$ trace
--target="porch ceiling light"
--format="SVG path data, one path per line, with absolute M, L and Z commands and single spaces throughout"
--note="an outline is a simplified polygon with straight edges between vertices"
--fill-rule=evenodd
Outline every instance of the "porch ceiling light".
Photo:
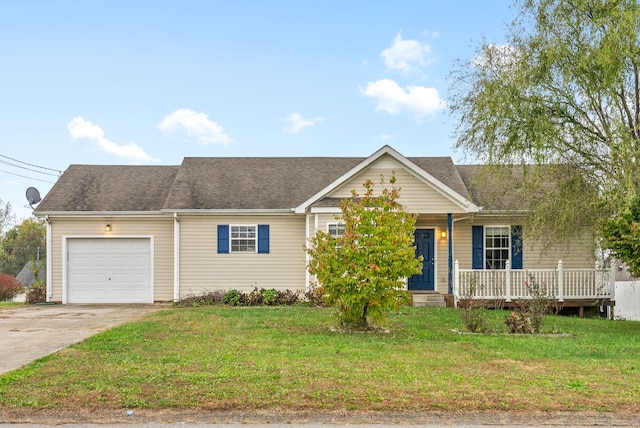
M 106 232 L 110 232 L 111 230 L 111 226 L 110 224 L 106 224 L 105 229 Z

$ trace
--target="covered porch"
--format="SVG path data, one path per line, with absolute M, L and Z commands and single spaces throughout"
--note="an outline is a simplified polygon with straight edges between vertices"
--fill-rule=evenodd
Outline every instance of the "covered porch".
M 505 307 L 513 306 L 518 300 L 530 299 L 538 293 L 542 293 L 556 302 L 558 306 L 581 308 L 580 315 L 583 307 L 604 306 L 613 306 L 615 302 L 615 265 L 610 268 L 596 264 L 594 268 L 574 269 L 563 268 L 563 262 L 559 260 L 556 269 L 511 269 L 511 263 L 507 261 L 505 270 L 492 270 L 460 269 L 457 259 L 454 264 L 453 298 L 456 308 L 460 299 L 470 299 L 491 303 Z

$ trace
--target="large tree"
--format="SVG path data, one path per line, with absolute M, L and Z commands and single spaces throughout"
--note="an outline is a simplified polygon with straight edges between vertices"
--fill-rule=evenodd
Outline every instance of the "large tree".
M 460 119 L 456 146 L 480 161 L 497 167 L 491 174 L 517 170 L 523 183 L 518 199 L 519 208 L 533 213 L 527 232 L 543 237 L 568 237 L 577 229 L 591 226 L 596 233 L 601 233 L 601 226 L 631 203 L 639 192 L 640 175 L 640 7 L 636 0 L 523 0 L 515 2 L 519 14 L 507 30 L 506 43 L 499 45 L 484 43 L 473 59 L 459 65 L 453 72 L 451 108 Z
M 322 231 L 317 232 L 307 249 L 311 259 L 309 269 L 319 282 L 327 302 L 337 308 L 341 326 L 345 328 L 368 329 L 372 323 L 382 324 L 388 312 L 407 302 L 408 295 L 405 290 L 405 278 L 421 272 L 422 260 L 415 256 L 414 235 L 416 216 L 408 212 L 398 203 L 399 189 L 392 186 L 376 193 L 374 182 L 368 180 L 363 185 L 366 191 L 361 196 L 353 190 L 351 198 L 344 199 L 340 205 L 342 214 L 339 218 L 344 224 L 344 234 L 336 237 Z M 396 181 L 393 176 L 390 180 L 391 185 Z M 381 185 L 386 185 L 382 178 Z
M 44 260 L 46 256 L 46 224 L 43 219 L 27 218 L 21 223 L 15 226 L 6 233 L 0 244 L 0 272 L 14 276 L 16 276 L 30 260 Z

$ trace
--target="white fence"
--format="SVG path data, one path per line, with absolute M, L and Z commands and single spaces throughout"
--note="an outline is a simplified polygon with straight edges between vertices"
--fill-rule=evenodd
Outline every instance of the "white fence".
M 610 299 L 615 300 L 615 265 L 611 269 L 598 266 L 592 269 L 564 269 L 560 260 L 557 269 L 511 269 L 509 260 L 504 270 L 484 270 L 460 269 L 456 259 L 454 270 L 454 279 L 453 292 L 456 303 L 461 298 L 465 298 L 512 301 L 531 298 L 536 287 L 546 295 L 561 302 L 567 299 Z
M 640 280 L 630 280 L 628 281 L 615 281 L 616 304 L 614 308 L 614 319 L 636 321 L 640 321 Z

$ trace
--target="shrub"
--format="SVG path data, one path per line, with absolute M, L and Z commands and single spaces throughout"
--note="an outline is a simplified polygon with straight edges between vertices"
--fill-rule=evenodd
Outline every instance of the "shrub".
M 235 289 L 229 290 L 225 292 L 220 290 L 205 292 L 199 295 L 191 294 L 180 299 L 175 305 L 184 307 L 193 306 L 219 305 L 242 306 L 265 306 L 288 305 L 293 305 L 300 302 L 300 293 L 288 290 L 282 291 L 274 289 L 265 289 L 255 287 L 249 294 Z
M 232 289 L 225 293 L 223 297 L 223 303 L 227 305 L 234 306 L 244 306 L 244 300 L 241 292 L 235 289 Z
M 25 304 L 29 304 L 46 303 L 46 292 L 45 287 L 33 286 L 28 289 L 26 296 Z
M 294 305 L 300 302 L 300 297 L 299 292 L 295 292 L 290 290 L 280 291 L 272 290 L 277 292 L 276 293 L 274 305 Z
M 484 306 L 471 299 L 461 299 L 459 302 L 459 312 L 463 322 L 468 331 L 474 333 L 481 333 L 486 331 L 485 318 L 485 310 Z
M 546 315 L 550 312 L 555 299 L 547 293 L 545 287 L 538 283 L 534 276 L 530 274 L 529 279 L 525 284 L 530 294 L 530 299 L 523 299 L 518 301 L 516 307 L 506 316 L 505 321 L 511 333 L 532 334 L 537 334 L 541 332 L 543 327 Z
M 310 306 L 325 307 L 325 302 L 324 296 L 325 292 L 324 289 L 321 285 L 315 284 L 308 289 L 304 294 L 305 300 Z
M 485 320 L 485 313 L 486 309 L 484 304 L 474 299 L 477 289 L 477 277 L 474 275 L 470 280 L 469 287 L 466 293 L 465 292 L 458 303 L 459 313 L 464 324 L 468 331 L 474 333 L 479 333 L 486 332 L 487 328 Z
M 0 300 L 3 301 L 7 300 L 16 296 L 23 287 L 22 283 L 12 276 L 4 273 L 0 273 Z
M 243 292 L 238 292 L 239 297 L 239 301 L 244 303 L 248 306 L 259 306 L 263 305 L 264 301 L 263 294 L 261 290 L 254 286 L 254 290 L 248 294 L 242 293 Z M 242 306 L 240 305 L 233 305 L 236 306 Z
M 216 290 L 214 291 L 208 291 L 201 294 L 200 295 L 190 294 L 180 299 L 176 304 L 177 306 L 181 306 L 185 307 L 190 306 L 195 307 L 200 306 L 204 306 L 219 305 L 223 304 L 223 299 L 225 292 L 221 290 Z
M 277 300 L 278 294 L 276 290 L 274 289 L 262 289 L 261 292 L 263 302 L 261 302 L 265 305 L 273 305 L 277 304 Z

